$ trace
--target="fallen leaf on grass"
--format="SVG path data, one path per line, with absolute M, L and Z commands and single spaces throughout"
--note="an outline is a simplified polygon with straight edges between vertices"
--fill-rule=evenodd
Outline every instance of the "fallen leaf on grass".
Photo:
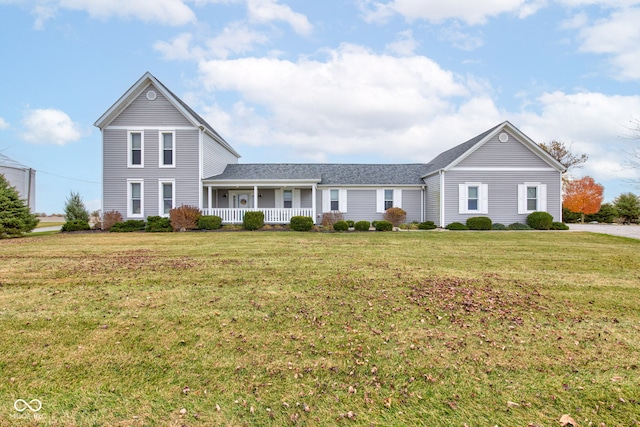
M 564 427 L 569 425 L 573 427 L 577 427 L 577 423 L 576 422 L 573 418 L 566 414 L 565 414 L 561 416 L 560 421 L 561 426 Z
M 507 406 L 511 408 L 512 407 L 517 407 L 521 405 L 519 404 L 511 401 L 507 401 Z

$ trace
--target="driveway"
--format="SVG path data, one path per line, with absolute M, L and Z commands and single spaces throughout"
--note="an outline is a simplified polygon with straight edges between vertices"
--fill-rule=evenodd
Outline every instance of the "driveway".
M 607 234 L 631 238 L 640 239 L 640 225 L 628 225 L 606 224 L 568 224 L 570 228 L 570 231 L 580 231 Z

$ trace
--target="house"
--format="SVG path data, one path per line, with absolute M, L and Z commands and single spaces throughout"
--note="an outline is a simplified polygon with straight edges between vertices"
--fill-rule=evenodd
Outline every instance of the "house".
M 528 214 L 534 211 L 547 211 L 557 220 L 561 220 L 561 175 L 565 168 L 514 126 L 506 121 L 463 143 L 438 155 L 429 163 L 407 164 L 244 164 L 237 162 L 241 155 L 200 116 L 151 74 L 147 72 L 94 123 L 102 131 L 103 159 L 103 211 L 118 210 L 125 219 L 143 219 L 151 215 L 167 215 L 172 208 L 183 205 L 197 206 L 205 215 L 218 215 L 227 223 L 240 223 L 246 211 L 259 210 L 265 212 L 265 223 L 288 223 L 293 215 L 311 216 L 317 224 L 325 212 L 340 211 L 345 219 L 379 221 L 388 207 L 400 207 L 407 212 L 407 221 L 434 221 L 439 227 L 474 216 L 488 216 L 495 222 L 506 223 L 525 222 Z
M 21 164 L 2 154 L 0 154 L 0 174 L 4 175 L 5 179 L 9 182 L 9 185 L 15 187 L 23 200 L 24 200 L 32 212 L 35 208 L 35 198 L 36 190 L 35 183 L 36 171 L 29 167 Z

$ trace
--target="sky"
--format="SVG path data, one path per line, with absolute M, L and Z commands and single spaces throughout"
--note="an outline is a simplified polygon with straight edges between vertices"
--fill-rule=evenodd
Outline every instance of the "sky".
M 36 212 L 61 213 L 71 192 L 79 193 L 90 212 L 101 208 L 101 132 L 92 124 L 147 71 L 198 112 L 242 155 L 240 163 L 309 162 L 354 163 L 426 163 L 438 154 L 508 120 L 536 142 L 561 141 L 575 153 L 590 156 L 583 168 L 573 171 L 573 177 L 590 176 L 605 187 L 605 202 L 625 192 L 639 193 L 640 170 L 628 167 L 629 153 L 640 147 L 639 133 L 632 131 L 640 116 L 640 0 L 623 0 L 297 0 L 0 0 L 0 153 L 37 170 Z

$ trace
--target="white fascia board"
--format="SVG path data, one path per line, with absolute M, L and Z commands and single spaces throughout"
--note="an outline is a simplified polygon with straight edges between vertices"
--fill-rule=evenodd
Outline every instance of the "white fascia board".
M 249 186 L 251 187 L 256 186 L 263 187 L 267 186 L 278 187 L 288 186 L 286 187 L 303 186 L 310 186 L 318 183 L 319 179 L 293 180 L 229 180 L 207 179 L 203 179 L 203 184 L 215 187 L 245 187 Z

